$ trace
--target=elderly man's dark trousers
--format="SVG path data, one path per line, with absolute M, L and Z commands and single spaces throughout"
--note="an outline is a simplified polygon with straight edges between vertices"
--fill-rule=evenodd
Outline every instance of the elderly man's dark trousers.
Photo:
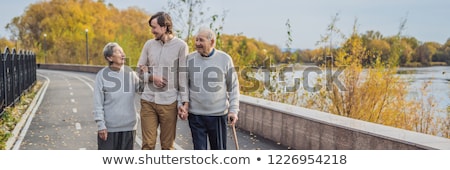
M 194 147 L 194 150 L 207 150 L 208 144 L 209 139 L 210 150 L 226 150 L 227 138 L 226 140 L 227 132 L 227 115 L 219 116 L 205 116 L 192 114 L 190 113 L 188 117 L 190 129 L 191 129 L 192 139 Z

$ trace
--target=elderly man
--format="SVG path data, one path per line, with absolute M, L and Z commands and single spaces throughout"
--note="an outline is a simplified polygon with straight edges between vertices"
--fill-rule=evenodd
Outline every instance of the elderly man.
M 216 41 L 215 34 L 210 28 L 201 28 L 196 36 L 195 43 L 196 51 L 187 56 L 188 69 L 189 105 L 188 113 L 189 111 L 188 120 L 191 131 L 194 148 L 196 150 L 206 150 L 209 138 L 210 150 L 226 150 L 227 123 L 235 124 L 238 119 L 239 103 L 239 85 L 237 76 L 232 59 L 229 55 L 222 51 L 215 49 L 215 45 Z

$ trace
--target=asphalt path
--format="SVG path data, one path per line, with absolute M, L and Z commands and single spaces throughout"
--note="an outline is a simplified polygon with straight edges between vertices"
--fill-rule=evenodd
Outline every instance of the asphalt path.
M 36 106 L 36 112 L 30 116 L 28 122 L 23 129 L 20 138 L 15 142 L 14 149 L 25 150 L 97 150 L 97 131 L 92 112 L 93 106 L 93 91 L 95 74 L 91 73 L 39 69 L 38 69 L 37 74 L 38 81 L 48 82 L 48 85 L 40 100 L 40 104 Z M 279 145 L 276 142 L 263 139 L 249 132 L 243 130 L 236 128 L 239 149 L 244 150 L 284 150 L 289 148 Z M 177 135 L 175 143 L 175 149 L 180 150 L 192 150 L 192 146 L 190 130 L 187 121 L 179 120 L 177 123 Z M 236 149 L 232 129 L 228 128 L 228 141 L 227 146 L 230 151 Z M 137 133 L 137 138 L 135 144 L 135 150 L 140 150 L 142 143 L 140 125 L 139 123 Z M 138 105 L 138 111 L 140 110 L 139 97 L 137 94 L 135 101 Z M 159 138 L 156 149 L 160 149 L 159 142 Z

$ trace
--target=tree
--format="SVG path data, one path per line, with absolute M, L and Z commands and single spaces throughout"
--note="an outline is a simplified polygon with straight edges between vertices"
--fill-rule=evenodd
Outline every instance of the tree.
M 86 64 L 85 50 L 86 52 L 86 37 L 88 38 L 89 56 L 89 64 L 106 65 L 102 52 L 103 46 L 108 42 L 116 41 L 123 46 L 125 53 L 131 56 L 129 61 L 135 61 L 139 56 L 140 50 L 147 39 L 151 38 L 147 22 L 149 18 L 148 14 L 142 10 L 137 8 L 131 8 L 121 11 L 110 4 L 105 6 L 104 1 L 95 2 L 91 0 L 52 0 L 50 1 L 41 1 L 34 4 L 30 4 L 23 15 L 14 18 L 7 26 L 8 30 L 14 35 L 18 37 L 22 44 L 31 50 L 36 51 L 38 58 L 42 58 L 44 53 L 43 43 L 45 39 L 46 45 L 47 61 L 50 63 L 61 63 L 82 64 Z M 44 40 L 44 34 L 47 35 Z M 88 28 L 88 32 L 84 31 Z
M 425 66 L 430 66 L 432 62 L 432 56 L 436 54 L 437 50 L 440 46 L 438 43 L 430 42 L 428 42 L 421 45 L 417 48 L 415 54 L 416 52 L 417 58 L 418 58 L 420 63 Z
M 417 48 L 418 44 L 418 40 L 413 37 L 406 37 L 402 38 L 400 46 L 401 46 L 402 52 L 400 56 L 400 63 L 403 65 L 407 65 L 412 62 L 413 62 L 414 49 Z
M 448 39 L 446 43 L 438 48 L 435 55 L 433 55 L 433 61 L 442 62 L 446 62 L 448 66 L 449 64 L 450 66 L 450 39 Z
M 388 61 L 391 49 L 391 47 L 389 43 L 384 40 L 380 39 L 372 39 L 374 40 L 370 40 L 367 45 L 367 50 L 373 52 L 366 57 L 364 63 L 366 65 L 370 64 L 374 64 L 376 59 L 374 56 L 381 56 L 381 60 L 384 62 Z M 377 53 L 375 54 L 372 53 Z
M 395 67 L 399 66 L 400 58 L 402 51 L 401 47 L 402 33 L 404 30 L 405 29 L 407 20 L 406 18 L 407 17 L 403 18 L 399 26 L 399 30 L 397 34 L 398 35 L 393 36 L 391 40 L 391 50 L 387 64 L 390 67 Z
M 168 0 L 167 3 L 169 13 L 172 18 L 174 24 L 174 28 L 178 36 L 179 37 L 187 41 L 189 47 L 193 47 L 191 39 L 194 32 L 198 26 L 203 24 L 208 23 L 208 21 L 211 17 L 206 17 L 206 12 L 210 10 L 205 10 L 203 6 L 206 0 Z
M 328 25 L 326 31 L 328 32 L 324 35 L 321 35 L 321 36 L 320 40 L 316 42 L 316 45 L 323 45 L 323 54 L 318 56 L 316 56 L 316 63 L 325 63 L 325 57 L 330 57 L 333 62 L 334 55 L 333 48 L 335 47 L 333 44 L 333 40 L 337 35 L 339 39 L 344 39 L 345 36 L 336 25 L 336 24 L 339 20 L 339 13 L 337 13 L 331 18 L 332 22 Z
M 407 82 L 403 81 L 396 75 L 397 69 L 393 60 L 389 59 L 383 62 L 381 53 L 370 51 L 364 45 L 364 41 L 363 36 L 358 35 L 355 26 L 352 34 L 345 40 L 335 52 L 335 66 L 346 66 L 342 71 L 343 74 L 335 77 L 331 75 L 331 81 L 338 78 L 344 87 L 339 84 L 332 83 L 330 88 L 322 88 L 315 92 L 306 93 L 302 98 L 307 98 L 301 104 L 302 106 L 327 112 L 348 117 L 381 124 L 410 130 L 414 130 L 430 134 L 435 134 L 438 127 L 433 121 L 433 107 L 435 107 L 432 101 L 426 103 L 408 100 L 407 95 Z M 373 64 L 363 67 L 363 61 L 366 56 L 373 56 L 375 59 Z M 322 76 L 315 87 L 321 87 L 324 78 Z M 335 22 L 333 20 L 328 28 L 334 28 Z M 392 48 L 388 52 L 392 53 Z M 339 71 L 334 68 L 333 71 Z M 379 39 L 369 40 L 374 41 Z
M 0 51 L 4 52 L 3 51 L 6 47 L 13 48 L 14 48 L 14 43 L 10 41 L 5 38 L 0 38 Z

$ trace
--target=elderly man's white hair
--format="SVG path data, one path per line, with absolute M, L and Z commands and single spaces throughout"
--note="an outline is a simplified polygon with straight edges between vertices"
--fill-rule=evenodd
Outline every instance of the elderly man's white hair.
M 216 38 L 215 34 L 213 30 L 207 27 L 201 27 L 198 32 L 197 35 L 201 34 L 202 33 L 206 34 L 207 35 L 207 39 L 212 40 L 214 40 L 215 42 Z

